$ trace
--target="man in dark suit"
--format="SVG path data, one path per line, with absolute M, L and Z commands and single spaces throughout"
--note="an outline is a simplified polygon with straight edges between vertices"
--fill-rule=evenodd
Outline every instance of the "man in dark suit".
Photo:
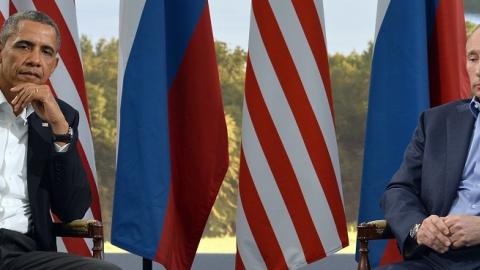
M 480 118 L 479 114 L 480 104 L 480 29 L 477 28 L 469 37 L 467 44 L 467 67 L 474 99 L 453 102 L 433 108 L 423 113 L 420 117 L 419 123 L 411 141 L 406 150 L 403 162 L 387 187 L 381 202 L 387 220 L 397 240 L 400 250 L 407 260 L 402 263 L 388 266 L 383 269 L 480 269 Z
M 64 102 L 55 98 L 46 82 L 58 64 L 57 54 L 60 44 L 59 30 L 55 23 L 43 13 L 31 11 L 16 14 L 7 19 L 0 33 L 0 219 L 0 269 L 118 269 L 117 267 L 103 261 L 56 252 L 55 237 L 52 233 L 52 223 L 50 211 L 66 222 L 83 217 L 90 204 L 90 190 L 86 175 L 75 146 L 77 140 L 78 112 Z

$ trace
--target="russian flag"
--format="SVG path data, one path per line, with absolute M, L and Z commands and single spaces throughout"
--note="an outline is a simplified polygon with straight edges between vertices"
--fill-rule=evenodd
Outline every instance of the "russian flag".
M 202 232 L 228 166 L 227 134 L 222 102 L 211 26 L 207 1 L 189 0 L 169 0 L 163 1 L 151 0 L 135 1 L 123 0 L 120 6 L 119 76 L 118 83 L 118 147 L 116 181 L 112 227 L 112 243 L 135 254 L 162 263 L 166 269 L 190 269 Z
M 465 46 L 466 42 L 463 1 L 441 0 L 380 0 L 378 4 L 376 32 L 371 77 L 364 158 L 359 218 L 358 223 L 385 218 L 378 204 L 387 184 L 400 165 L 406 147 L 412 135 L 420 113 L 430 107 L 469 96 Z M 401 259 L 395 241 L 371 241 L 370 246 L 370 260 L 373 266 L 381 265 Z

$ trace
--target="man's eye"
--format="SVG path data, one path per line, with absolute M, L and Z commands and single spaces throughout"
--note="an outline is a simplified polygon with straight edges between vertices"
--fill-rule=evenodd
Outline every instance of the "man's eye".
M 479 57 L 477 56 L 469 56 L 468 59 L 470 62 L 475 62 L 479 60 Z

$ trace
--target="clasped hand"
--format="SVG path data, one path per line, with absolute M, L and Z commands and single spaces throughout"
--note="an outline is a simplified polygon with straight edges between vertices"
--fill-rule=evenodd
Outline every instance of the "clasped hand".
M 476 216 L 460 215 L 454 215 L 445 217 L 441 217 L 434 215 L 432 215 L 424 219 L 417 233 L 417 244 L 427 246 L 440 253 L 444 253 L 450 249 L 448 248 L 456 248 L 467 247 L 480 244 L 480 217 Z

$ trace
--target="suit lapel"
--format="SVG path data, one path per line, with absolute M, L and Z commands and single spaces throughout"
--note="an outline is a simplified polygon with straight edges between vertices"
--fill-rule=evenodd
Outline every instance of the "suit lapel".
M 457 194 L 458 187 L 463 171 L 468 152 L 475 119 L 472 114 L 469 108 L 469 102 L 457 106 L 456 111 L 447 118 L 446 135 L 447 133 L 446 152 L 446 185 L 445 189 L 446 193 L 446 197 L 444 210 L 447 214 Z
M 49 128 L 42 126 L 42 121 L 34 112 L 28 118 L 28 126 L 29 124 L 28 132 L 27 167 L 27 171 L 28 193 L 31 201 L 35 201 L 37 189 L 43 174 L 43 168 L 51 150 L 51 133 Z

